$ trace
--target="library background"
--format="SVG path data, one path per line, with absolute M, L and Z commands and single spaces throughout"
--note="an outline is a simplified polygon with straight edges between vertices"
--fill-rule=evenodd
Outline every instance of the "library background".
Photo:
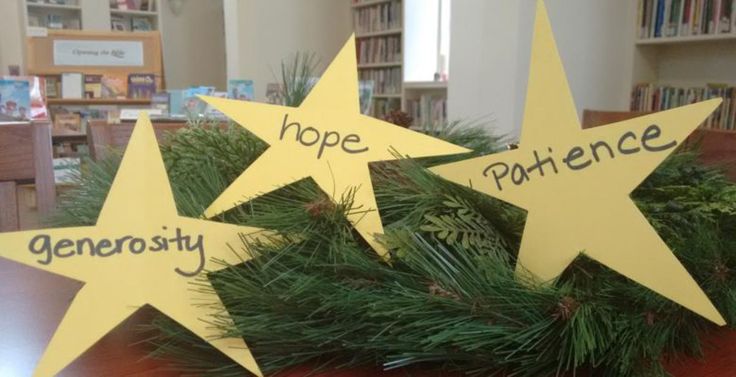
M 202 319 L 222 332 L 244 338 L 261 370 L 247 370 L 176 324 L 151 305 L 119 320 L 106 335 L 61 363 L 59 376 L 110 376 L 249 375 L 400 376 L 407 372 L 422 376 L 500 375 L 547 376 L 736 376 L 736 188 L 736 57 L 736 0 L 544 0 L 581 128 L 590 129 L 721 97 L 722 103 L 631 196 L 645 216 L 726 318 L 727 326 L 716 326 L 589 259 L 578 258 L 555 283 L 540 290 L 515 283 L 513 270 L 524 227 L 524 211 L 427 175 L 424 167 L 458 160 L 449 157 L 373 163 L 370 172 L 393 263 L 368 255 L 369 244 L 350 225 L 354 193 L 324 193 L 305 175 L 272 193 L 213 219 L 294 235 L 294 245 L 258 249 L 251 263 L 208 275 L 234 321 L 219 315 Z M 158 139 L 180 215 L 197 217 L 269 147 L 229 112 L 198 96 L 298 107 L 345 45 L 354 36 L 359 110 L 363 115 L 474 150 L 475 157 L 521 147 L 534 38 L 538 0 L 0 0 L 0 287 L 3 317 L 0 323 L 0 376 L 29 376 L 50 357 L 44 355 L 82 283 L 3 259 L 3 233 L 94 224 L 140 116 L 147 113 Z M 343 112 L 325 107 L 324 117 Z M 243 118 L 257 109 L 243 106 Z

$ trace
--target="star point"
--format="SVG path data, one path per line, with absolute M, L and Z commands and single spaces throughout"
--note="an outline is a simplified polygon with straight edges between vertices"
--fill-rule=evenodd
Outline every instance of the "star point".
M 375 237 L 383 233 L 383 226 L 380 219 L 368 168 L 368 163 L 397 159 L 392 150 L 414 158 L 470 152 L 469 150 L 377 119 L 362 115 L 359 108 L 357 67 L 354 36 L 348 40 L 307 97 L 299 107 L 278 106 L 210 97 L 200 97 L 206 102 L 269 144 L 269 148 L 235 180 L 204 214 L 211 217 L 279 188 L 310 176 L 334 202 L 350 189 L 355 189 L 354 205 L 361 211 L 347 216 L 355 228 L 380 256 L 386 257 L 389 251 Z
M 57 374 L 140 307 L 148 303 L 181 324 L 244 367 L 258 376 L 262 375 L 256 362 L 242 338 L 222 338 L 217 330 L 202 320 L 211 314 L 212 305 L 198 305 L 203 299 L 225 310 L 218 297 L 192 288 L 193 279 L 203 273 L 223 268 L 216 260 L 237 264 L 243 260 L 226 245 L 241 243 L 241 233 L 253 239 L 268 239 L 269 233 L 258 229 L 180 216 L 177 212 L 172 192 L 150 120 L 144 115 L 138 120 L 96 225 L 89 226 L 0 233 L 0 257 L 83 282 L 84 286 L 76 295 L 52 338 L 33 375 L 46 377 Z
M 544 2 L 538 0 L 527 99 L 519 149 L 434 167 L 430 170 L 446 179 L 462 185 L 472 184 L 473 189 L 526 209 L 528 213 L 517 262 L 517 274 L 530 274 L 539 282 L 552 283 L 581 252 L 604 265 L 640 284 L 720 325 L 726 324 L 723 318 L 702 290 L 637 208 L 628 195 L 720 104 L 720 100 L 711 100 L 588 130 L 581 129 L 560 57 L 557 51 Z

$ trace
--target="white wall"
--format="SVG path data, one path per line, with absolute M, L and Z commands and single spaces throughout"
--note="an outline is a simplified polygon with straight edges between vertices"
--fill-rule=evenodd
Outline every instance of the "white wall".
M 0 0 L 0 50 L 2 50 L 0 57 L 0 74 L 4 75 L 8 74 L 8 65 L 18 65 L 23 69 L 24 63 L 24 40 L 25 36 L 21 27 L 23 11 L 20 0 Z
M 165 1 L 160 1 L 164 69 L 167 89 L 183 89 L 190 86 L 204 85 L 217 87 L 221 91 L 226 90 L 225 62 L 226 58 L 223 7 L 223 0 L 192 0 L 184 1 L 179 15 L 175 15 Z
M 438 70 L 437 64 L 439 1 L 435 0 L 404 0 L 404 10 L 405 14 L 404 21 L 404 81 L 433 81 L 434 75 Z
M 535 15 L 535 0 L 465 0 L 452 2 L 451 41 L 451 71 L 448 93 L 448 111 L 451 119 L 473 119 L 482 116 L 492 116 L 495 120 L 492 125 L 495 133 L 517 136 L 522 122 L 530 53 L 533 22 Z M 560 53 L 579 112 L 584 109 L 627 110 L 631 84 L 634 44 L 635 1 L 629 0 L 546 0 L 547 6 Z
M 266 85 L 270 82 L 281 82 L 275 78 L 280 72 L 280 61 L 298 52 L 313 52 L 320 61 L 320 68 L 324 69 L 352 33 L 352 18 L 350 8 L 350 1 L 344 0 L 225 0 L 228 78 L 254 79 L 256 100 L 265 101 Z

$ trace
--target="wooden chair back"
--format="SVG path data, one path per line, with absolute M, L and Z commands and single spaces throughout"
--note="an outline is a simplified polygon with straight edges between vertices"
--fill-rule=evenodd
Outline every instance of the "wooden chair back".
M 685 141 L 685 145 L 698 147 L 699 159 L 703 164 L 722 168 L 724 172 L 731 180 L 736 181 L 736 132 L 728 130 L 698 129 Z M 588 110 L 584 110 L 583 115 L 582 127 L 585 129 L 622 121 L 649 114 L 646 112 L 619 112 Z
M 131 136 L 135 123 L 131 123 L 111 124 L 103 120 L 94 120 L 89 122 L 87 130 L 88 142 L 91 157 L 96 160 L 112 149 L 122 150 L 126 147 Z M 186 121 L 179 122 L 154 122 L 153 127 L 159 143 L 163 141 L 167 134 L 174 132 L 182 128 L 186 127 Z
M 51 136 L 51 125 L 47 122 L 32 122 L 0 125 L 0 231 L 14 231 L 20 229 L 19 208 L 19 202 L 17 192 L 17 185 L 21 183 L 33 183 L 35 187 L 36 205 L 40 215 L 47 215 L 53 210 L 56 194 L 53 167 L 53 160 Z

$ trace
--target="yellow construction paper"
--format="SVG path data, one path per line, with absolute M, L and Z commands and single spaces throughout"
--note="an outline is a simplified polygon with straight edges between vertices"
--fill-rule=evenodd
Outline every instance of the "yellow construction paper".
M 717 99 L 582 131 L 560 58 L 553 37 L 544 2 L 538 1 L 526 106 L 519 149 L 435 167 L 430 170 L 445 178 L 529 210 L 518 259 L 517 273 L 529 275 L 542 282 L 552 282 L 582 252 L 589 257 L 683 306 L 720 325 L 726 324 L 721 315 L 640 212 L 628 195 L 722 102 Z
M 151 123 L 146 114 L 141 114 L 96 225 L 89 226 L 0 233 L 0 257 L 80 281 L 85 283 L 74 299 L 52 338 L 34 372 L 34 376 L 54 376 L 144 304 L 149 304 L 190 330 L 250 371 L 260 376 L 261 372 L 242 338 L 222 338 L 207 318 L 226 311 L 215 294 L 203 292 L 208 284 L 200 272 L 218 270 L 224 267 L 212 259 L 233 264 L 242 263 L 242 256 L 234 252 L 228 245 L 241 245 L 241 234 L 253 240 L 265 239 L 268 235 L 258 229 L 185 217 L 178 215 L 168 179 Z
M 259 196 L 309 176 L 336 202 L 350 189 L 355 188 L 354 212 L 347 217 L 365 240 L 382 256 L 386 257 L 387 249 L 376 238 L 383 230 L 369 173 L 368 163 L 396 159 L 391 149 L 411 157 L 437 156 L 467 152 L 467 149 L 361 114 L 359 106 L 355 37 L 351 36 L 302 104 L 298 108 L 210 97 L 201 98 L 271 146 L 235 180 L 213 203 L 205 212 L 205 216 L 212 217 Z

